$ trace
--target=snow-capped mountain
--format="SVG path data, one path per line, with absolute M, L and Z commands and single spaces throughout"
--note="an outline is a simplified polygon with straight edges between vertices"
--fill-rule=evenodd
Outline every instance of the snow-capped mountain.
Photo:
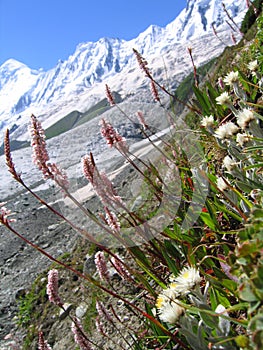
M 219 35 L 223 37 L 226 45 L 231 45 L 231 31 L 237 38 L 239 33 L 234 24 L 228 25 L 229 20 L 228 13 L 238 25 L 246 12 L 246 0 L 224 0 L 224 8 L 221 0 L 188 0 L 187 6 L 172 23 L 163 28 L 152 25 L 143 32 L 135 39 L 128 41 L 117 39 L 103 38 L 96 42 L 88 42 L 79 44 L 73 54 L 65 61 L 59 61 L 55 67 L 48 71 L 34 70 L 11 58 L 0 67 L 0 130 L 7 127 L 18 128 L 16 132 L 16 138 L 24 138 L 24 125 L 31 113 L 38 115 L 47 127 L 73 110 L 85 111 L 96 102 L 104 97 L 104 86 L 106 82 L 116 91 L 124 96 L 138 90 L 146 81 L 138 68 L 132 49 L 136 48 L 147 60 L 158 78 L 162 80 L 165 76 L 164 62 L 170 77 L 173 81 L 173 88 L 188 73 L 191 63 L 187 54 L 186 48 L 191 46 L 196 57 L 196 63 L 201 64 L 218 55 L 223 50 L 224 45 L 213 33 L 212 24 Z

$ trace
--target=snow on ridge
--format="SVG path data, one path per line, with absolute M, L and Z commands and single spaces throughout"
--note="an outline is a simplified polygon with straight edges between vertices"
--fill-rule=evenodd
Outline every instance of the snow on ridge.
M 212 22 L 218 31 L 222 30 L 224 22 L 227 17 L 223 9 L 221 0 L 188 0 L 186 8 L 178 15 L 176 19 L 164 28 L 152 25 L 134 39 L 127 41 L 120 39 L 102 38 L 95 42 L 87 42 L 79 44 L 73 54 L 69 56 L 68 60 L 58 62 L 56 66 L 46 72 L 42 70 L 32 70 L 21 62 L 11 59 L 5 62 L 0 68 L 0 120 L 4 121 L 9 127 L 16 123 L 23 125 L 31 113 L 42 113 L 44 122 L 46 116 L 50 115 L 50 111 L 60 110 L 61 115 L 68 113 L 70 108 L 84 110 L 90 107 L 89 99 L 93 102 L 104 96 L 104 83 L 112 80 L 114 90 L 123 92 L 127 85 L 124 81 L 129 81 L 129 90 L 135 90 L 139 87 L 137 65 L 132 49 L 135 48 L 144 55 L 147 60 L 154 62 L 156 70 L 163 67 L 163 62 L 158 56 L 168 57 L 169 65 L 174 59 L 174 63 L 178 60 L 178 56 L 183 55 L 182 51 L 170 53 L 171 49 L 176 50 L 177 45 L 182 50 L 180 43 L 188 44 L 205 35 L 207 40 L 212 40 L 212 36 L 207 39 L 207 34 L 212 32 Z M 246 10 L 244 0 L 223 0 L 227 10 L 239 24 Z M 179 66 L 184 70 L 188 68 Z

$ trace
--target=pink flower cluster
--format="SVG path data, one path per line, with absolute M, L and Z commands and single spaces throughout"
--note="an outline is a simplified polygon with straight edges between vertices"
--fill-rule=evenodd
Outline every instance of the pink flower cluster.
M 110 106 L 114 106 L 116 104 L 114 98 L 110 89 L 108 85 L 107 84 L 105 85 L 106 89 L 106 96 L 108 101 L 110 105 Z
M 43 332 L 40 331 L 38 334 L 38 350 L 52 350 L 52 349 L 45 339 L 44 340 Z
M 1 204 L 0 202 L 0 223 L 3 223 L 1 224 L 8 226 L 9 224 L 9 223 L 17 221 L 14 219 L 9 219 L 8 217 L 13 214 L 12 213 L 10 209 L 9 211 L 5 206 L 6 202 L 2 202 Z
M 45 134 L 41 124 L 33 114 L 31 116 L 31 123 L 29 127 L 29 130 L 31 138 L 31 146 L 33 150 L 33 156 L 32 154 L 34 164 L 36 165 L 43 174 L 45 178 L 49 178 L 50 174 L 47 164 L 46 164 L 49 160 L 49 156 L 46 147 Z
M 121 231 L 120 230 L 120 223 L 116 215 L 107 208 L 109 207 L 105 207 L 104 209 L 106 214 L 106 220 L 109 227 L 113 230 L 117 232 Z
M 115 204 L 118 206 L 122 206 L 122 200 L 117 194 L 113 187 L 112 183 L 104 172 L 99 172 L 95 164 L 94 159 L 92 153 L 89 154 L 91 155 L 87 155 L 82 158 L 82 167 L 85 177 L 89 180 L 95 191 L 100 198 L 103 203 L 112 205 Z
M 129 282 L 133 283 L 134 281 L 134 280 L 131 274 L 124 266 L 120 259 L 114 257 L 110 260 L 113 266 L 116 270 L 120 276 L 121 277 Z
M 31 117 L 31 123 L 29 127 L 29 130 L 31 138 L 31 145 L 33 150 L 33 154 L 32 156 L 34 164 L 38 167 L 38 169 L 42 172 L 45 179 L 51 179 L 55 181 L 57 185 L 63 188 L 68 188 L 69 184 L 67 176 L 64 171 L 60 169 L 55 163 L 52 164 L 48 163 L 49 157 L 46 147 L 45 134 L 41 124 L 33 114 Z
M 140 68 L 141 68 L 141 70 L 145 73 L 147 77 L 150 77 L 151 75 L 148 67 L 148 63 L 136 49 L 133 49 L 133 51 L 135 55 Z
M 56 184 L 62 188 L 68 188 L 69 186 L 69 181 L 67 176 L 64 170 L 59 168 L 56 163 L 51 163 L 53 164 L 49 164 L 49 169 L 52 175 L 52 179 L 56 182 Z
M 142 111 L 137 111 L 137 113 L 136 113 L 139 123 L 144 127 L 142 128 L 147 129 L 148 127 L 148 126 L 145 120 L 144 115 Z
M 160 102 L 160 98 L 157 90 L 156 85 L 154 82 L 154 81 L 151 80 L 150 84 L 151 88 L 151 92 L 154 99 L 154 101 L 159 102 Z
M 96 308 L 99 315 L 102 319 L 106 318 L 109 322 L 113 322 L 112 316 L 110 314 L 102 302 L 98 301 L 96 303 Z
M 107 264 L 104 253 L 103 251 L 99 251 L 95 254 L 95 258 L 94 261 L 98 272 L 101 280 L 105 280 L 105 281 L 109 282 L 110 278 L 109 272 L 108 269 Z
M 128 147 L 125 138 L 124 138 L 115 130 L 111 124 L 104 119 L 103 118 L 100 122 L 101 128 L 101 134 L 106 140 L 106 141 L 110 148 L 114 146 L 117 149 L 121 152 L 125 153 L 128 151 Z
M 61 306 L 63 305 L 58 293 L 58 271 L 55 269 L 53 269 L 48 272 L 47 294 L 49 298 L 49 301 L 59 306 Z
M 78 344 L 81 350 L 90 350 L 92 349 L 89 341 L 84 332 L 79 320 L 75 317 L 73 322 L 72 323 L 71 329 L 74 335 L 74 339 L 76 343 L 77 344 Z

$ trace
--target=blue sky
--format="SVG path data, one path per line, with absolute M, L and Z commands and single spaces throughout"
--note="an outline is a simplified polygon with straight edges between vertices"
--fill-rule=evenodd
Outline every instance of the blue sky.
M 128 40 L 134 38 L 151 24 L 156 24 L 160 26 L 164 26 L 171 22 L 180 12 L 186 6 L 187 0 L 61 0 L 0 0 L 0 65 L 10 58 L 16 59 L 26 64 L 31 68 L 36 69 L 42 68 L 46 70 L 54 67 L 59 59 L 67 59 L 69 55 L 73 53 L 78 43 L 88 41 L 96 41 L 102 37 L 116 37 Z

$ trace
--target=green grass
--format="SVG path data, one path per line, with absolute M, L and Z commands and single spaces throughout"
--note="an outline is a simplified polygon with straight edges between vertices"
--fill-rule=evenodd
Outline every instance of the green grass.
M 49 139 L 59 135 L 79 126 L 89 121 L 102 114 L 110 108 L 109 104 L 106 98 L 104 98 L 89 109 L 86 112 L 82 113 L 76 110 L 71 112 L 61 119 L 45 130 L 46 138 Z M 121 102 L 121 96 L 117 93 L 112 94 L 117 102 Z

